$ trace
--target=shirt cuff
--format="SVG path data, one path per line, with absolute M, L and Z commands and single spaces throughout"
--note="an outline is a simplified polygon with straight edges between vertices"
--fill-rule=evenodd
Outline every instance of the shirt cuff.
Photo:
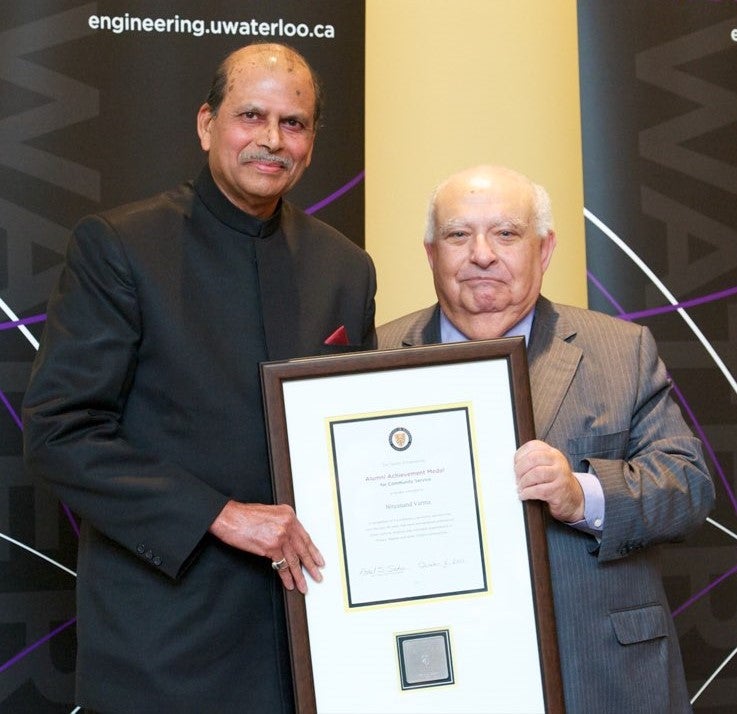
M 579 521 L 567 524 L 572 527 L 599 537 L 603 530 L 605 514 L 605 504 L 603 490 L 600 482 L 594 474 L 583 472 L 573 472 L 582 488 L 584 496 L 584 518 Z

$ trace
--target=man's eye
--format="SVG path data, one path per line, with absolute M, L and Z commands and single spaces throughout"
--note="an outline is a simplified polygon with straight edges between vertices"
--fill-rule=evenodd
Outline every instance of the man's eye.
M 283 123 L 287 128 L 292 129 L 303 129 L 304 127 L 303 123 L 296 119 L 291 118 L 290 119 L 286 119 Z
M 468 239 L 468 234 L 462 231 L 454 231 L 449 233 L 444 234 L 443 239 L 448 245 L 454 246 L 463 245 Z

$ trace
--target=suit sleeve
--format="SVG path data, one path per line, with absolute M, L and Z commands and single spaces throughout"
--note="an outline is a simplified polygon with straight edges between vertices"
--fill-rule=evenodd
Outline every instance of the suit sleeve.
M 24 401 L 24 454 L 28 471 L 49 483 L 63 502 L 98 530 L 171 577 L 178 577 L 189 563 L 208 528 L 228 499 L 183 468 L 132 446 L 120 424 L 128 393 L 133 384 L 142 324 L 135 286 L 121 245 L 112 227 L 101 218 L 88 218 L 77 227 L 68 244 L 65 266 L 48 304 L 46 325 Z
M 670 395 L 671 385 L 663 362 L 659 359 L 654 339 L 648 330 L 644 328 L 640 331 L 639 350 L 637 357 L 636 379 L 629 431 L 622 434 L 626 458 L 620 459 L 593 456 L 587 459 L 603 486 L 606 506 L 605 523 L 599 550 L 599 561 L 617 559 L 656 543 L 680 540 L 704 521 L 714 502 L 714 487 L 704 461 L 701 446 L 684 421 L 680 409 Z

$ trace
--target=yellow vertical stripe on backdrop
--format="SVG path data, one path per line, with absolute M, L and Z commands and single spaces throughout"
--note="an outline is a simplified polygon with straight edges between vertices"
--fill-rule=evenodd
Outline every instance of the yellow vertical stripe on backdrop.
M 586 306 L 586 288 L 576 15 L 576 3 L 545 0 L 366 0 L 366 247 L 375 260 L 378 276 L 377 325 L 436 301 L 422 244 L 427 198 L 434 186 L 451 172 L 480 163 L 506 164 L 527 174 L 550 190 L 559 242 L 542 289 L 553 300 Z

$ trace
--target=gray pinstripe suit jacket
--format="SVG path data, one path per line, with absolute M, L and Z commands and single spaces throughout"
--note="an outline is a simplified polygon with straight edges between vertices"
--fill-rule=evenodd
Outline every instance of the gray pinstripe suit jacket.
M 704 521 L 714 502 L 714 488 L 703 459 L 700 442 L 692 435 L 669 392 L 669 380 L 649 330 L 596 312 L 555 304 L 542 297 L 538 301 L 527 354 L 537 437 L 563 452 L 576 471 L 593 470 L 602 484 L 606 503 L 605 526 L 600 540 L 549 518 L 547 536 L 566 708 L 569 714 L 681 713 L 691 711 L 677 638 L 658 568 L 657 543 L 679 540 Z M 435 305 L 395 320 L 377 329 L 380 349 L 440 342 L 439 306 Z

